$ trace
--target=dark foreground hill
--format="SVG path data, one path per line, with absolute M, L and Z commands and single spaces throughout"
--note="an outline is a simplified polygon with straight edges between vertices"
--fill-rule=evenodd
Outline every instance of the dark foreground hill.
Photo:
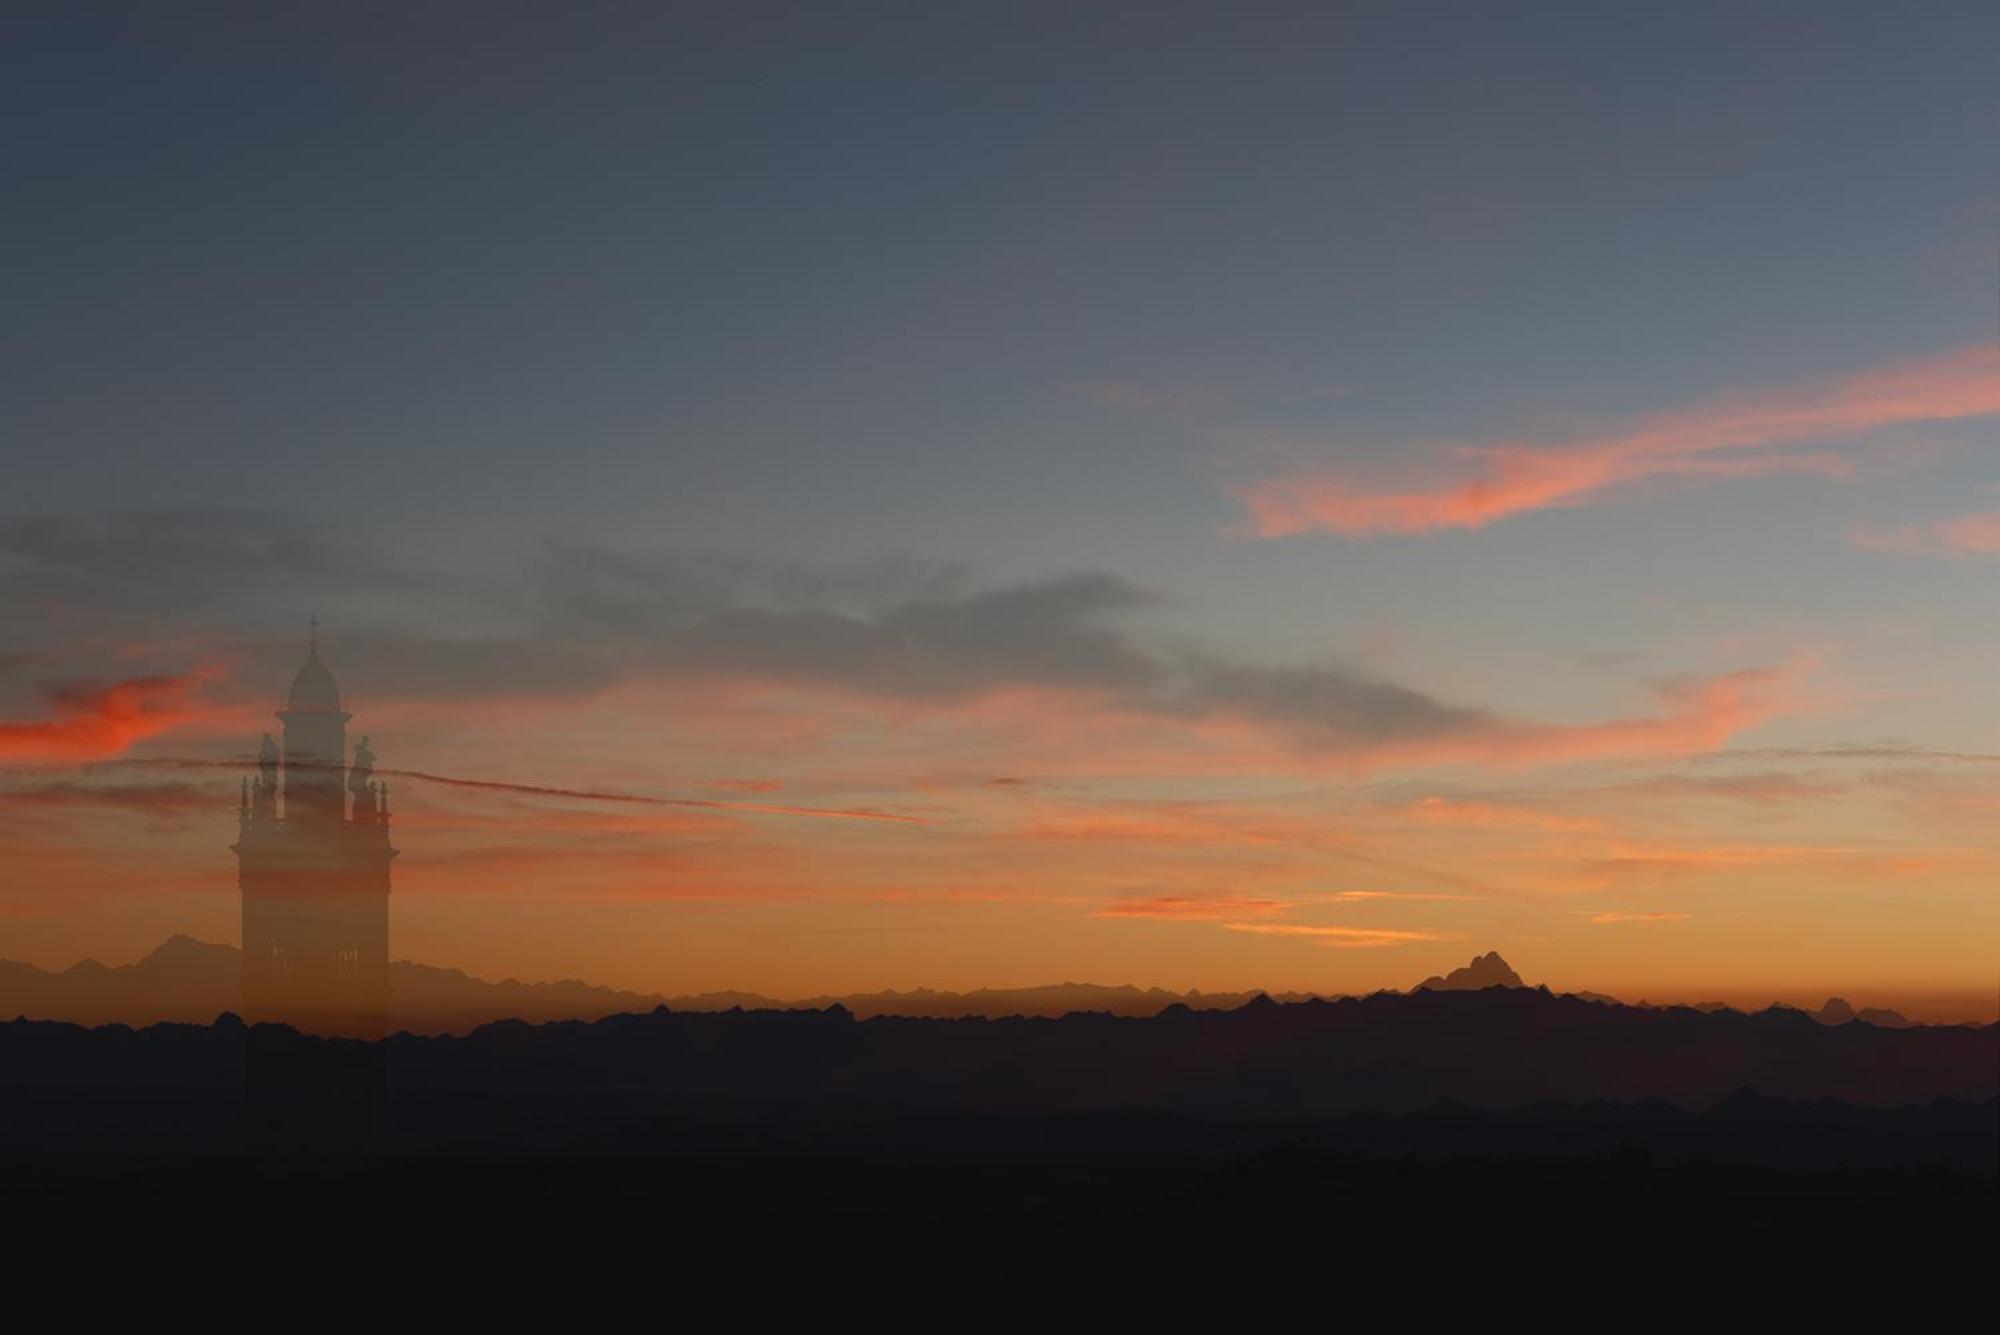
M 1496 1110 L 1549 1101 L 1658 1099 L 1699 1111 L 1747 1087 L 1767 1097 L 1893 1107 L 1950 1099 L 1979 1103 L 2000 1093 L 2000 1026 L 1885 1029 L 1859 1023 L 1827 1026 L 1798 1011 L 1748 1013 L 1621 1007 L 1517 987 L 1280 1004 L 1263 997 L 1227 1013 L 1176 1006 L 1145 1020 L 1081 1013 L 1057 1019 L 857 1019 L 845 1010 L 626 1014 L 588 1023 L 498 1022 L 459 1038 L 398 1035 L 373 1046 L 311 1038 L 268 1025 L 249 1033 L 231 1015 L 208 1027 L 95 1028 L 23 1020 L 0 1026 L 0 1089 L 7 1090 L 16 1133 L 64 1135 L 62 1121 L 34 1126 L 36 1109 L 65 1090 L 87 1099 L 102 1090 L 167 1100 L 239 1079 L 247 1059 L 304 1064 L 362 1051 L 382 1066 L 394 1095 L 389 1124 L 416 1137 L 429 1135 L 421 1109 L 451 1104 L 453 1134 L 536 1135 L 539 1108 L 561 1105 L 564 1126 L 619 1108 L 748 1123 L 934 1112 L 1025 1115 L 1145 1112 L 1235 1122 L 1419 1109 L 1447 1100 Z
M 1087 1233 L 1093 1247 L 1251 1226 L 1378 1251 L 1424 1231 L 1477 1228 L 1599 1246 L 1639 1228 L 1766 1239 L 1763 1229 L 1861 1231 L 1893 1218 L 1902 1237 L 1990 1224 L 2000 1112 L 2000 1028 L 1827 1026 L 1798 1011 L 1645 1010 L 1502 987 L 1283 1005 L 1263 999 L 1226 1013 L 1174 1007 L 1152 1019 L 857 1019 L 846 1010 L 627 1014 L 589 1023 L 494 1023 L 464 1037 L 397 1036 L 374 1045 L 222 1019 L 212 1025 L 90 1028 L 30 1020 L 0 1024 L 0 1183 L 43 1221 L 100 1225 L 106 1214 L 187 1228 L 195 1219 L 281 1218 L 333 1238 L 393 1231 L 512 1229 L 514 1220 L 642 1218 L 651 1235 L 713 1239 L 735 1230 L 915 1227 L 920 1238 Z

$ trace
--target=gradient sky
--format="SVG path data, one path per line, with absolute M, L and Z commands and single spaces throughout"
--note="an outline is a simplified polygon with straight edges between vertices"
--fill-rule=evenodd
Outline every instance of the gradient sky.
M 724 5 L 11 5 L 0 21 L 0 349 L 9 368 L 0 404 L 0 955 L 49 965 L 134 959 L 174 931 L 234 941 L 233 793 L 318 615 L 326 657 L 391 778 L 398 844 L 393 953 L 489 976 L 566 977 L 667 992 L 1102 983 L 1343 991 L 1402 985 L 1496 947 L 1533 980 L 1659 999 L 1845 995 L 1933 1014 L 1991 1013 L 2000 938 L 2000 350 L 2000 92 L 1991 6 Z

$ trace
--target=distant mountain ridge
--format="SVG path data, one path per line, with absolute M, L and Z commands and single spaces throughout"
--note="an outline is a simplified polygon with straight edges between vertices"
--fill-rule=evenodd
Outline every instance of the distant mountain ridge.
M 0 1016 L 57 1019 L 92 1025 L 122 1023 L 136 1026 L 161 1022 L 207 1023 L 219 1014 L 241 1010 L 239 949 L 176 935 L 136 963 L 112 967 L 88 959 L 66 970 L 50 971 L 19 962 L 0 960 Z M 640 994 L 574 980 L 529 983 L 510 978 L 495 982 L 474 977 L 458 970 L 396 960 L 389 965 L 392 1025 L 418 1032 L 463 1032 L 502 1018 L 518 1018 L 534 1022 L 562 1019 L 593 1019 L 612 1014 L 649 1010 L 669 1000 L 659 994 Z
M 783 1000 L 737 989 L 678 996 L 620 990 L 572 979 L 550 982 L 488 981 L 457 970 L 398 960 L 390 965 L 391 1028 L 423 1033 L 461 1033 L 502 1018 L 537 1022 L 649 1011 L 664 1004 L 674 1011 L 819 1010 L 838 1004 L 858 1016 L 957 1017 L 967 1015 L 1057 1016 L 1073 1012 L 1100 1012 L 1133 1017 L 1153 1015 L 1176 1003 L 1200 1009 L 1233 1009 L 1261 994 L 1254 991 L 1213 993 L 1070 982 L 1034 987 L 949 992 L 922 988 Z M 240 1010 L 239 950 L 177 934 L 138 962 L 113 968 L 89 959 L 60 972 L 0 959 L 0 1017 L 22 1016 L 87 1024 L 207 1023 L 218 1014 Z M 1305 1000 L 1308 993 L 1285 993 L 1279 1000 Z
M 632 992 L 569 979 L 550 982 L 488 981 L 457 970 L 397 960 L 390 967 L 391 1027 L 417 1033 L 464 1033 L 496 1020 L 587 1020 L 666 1007 L 674 1011 L 822 1010 L 837 1005 L 862 1020 L 873 1016 L 934 1017 L 1055 1017 L 1072 1013 L 1100 1013 L 1133 1018 L 1151 1017 L 1178 1005 L 1194 1011 L 1235 1011 L 1266 992 L 1210 992 L 1071 982 L 1031 987 L 941 991 L 923 988 L 781 1000 L 750 992 L 722 991 L 680 996 Z M 24 1017 L 87 1024 L 204 1023 L 241 1007 L 238 948 L 176 935 L 133 965 L 107 966 L 88 959 L 60 972 L 0 959 L 0 1018 Z M 1496 950 L 1444 975 L 1425 978 L 1412 991 L 1457 991 L 1528 986 Z M 1854 1007 L 1837 996 L 1809 1016 L 1831 1026 L 1856 1020 L 1879 1027 L 1904 1028 L 1912 1023 L 1892 1010 Z M 1267 995 L 1279 1003 L 1338 999 L 1339 994 L 1286 992 Z M 1599 993 L 1577 993 L 1582 1000 L 1626 1004 Z M 1731 1009 L 1712 1002 L 1699 1009 Z

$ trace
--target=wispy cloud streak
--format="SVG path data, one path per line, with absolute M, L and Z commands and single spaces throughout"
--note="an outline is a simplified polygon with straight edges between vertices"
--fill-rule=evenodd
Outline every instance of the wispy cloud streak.
M 1227 930 L 1245 933 L 1309 938 L 1320 944 L 1341 948 L 1378 948 L 1445 939 L 1437 933 L 1411 930 L 1355 928 L 1299 924 L 1230 922 L 1223 924 Z
M 1884 527 L 1862 524 L 1849 530 L 1849 545 L 1868 551 L 1930 555 L 1955 556 L 2000 554 L 2000 510 L 1964 514 L 1922 523 Z
M 1568 444 L 1502 440 L 1451 447 L 1445 478 L 1413 486 L 1379 485 L 1344 468 L 1326 468 L 1254 481 L 1235 490 L 1250 512 L 1255 535 L 1270 538 L 1321 530 L 1350 538 L 1481 528 L 1504 518 L 1546 509 L 1598 503 L 1628 484 L 1661 477 L 1724 479 L 1789 474 L 1844 475 L 1852 465 L 1837 453 L 1768 453 L 1770 447 L 1851 436 L 1884 427 L 2000 413 L 2000 352 L 1981 346 L 1788 390 L 1736 396 L 1640 419 L 1619 430 Z

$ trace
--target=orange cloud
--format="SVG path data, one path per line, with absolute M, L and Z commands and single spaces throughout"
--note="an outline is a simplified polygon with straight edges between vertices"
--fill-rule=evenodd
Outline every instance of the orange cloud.
M 1098 917 L 1204 921 L 1283 914 L 1293 906 L 1289 901 L 1274 899 L 1242 898 L 1200 898 L 1177 896 L 1158 896 L 1148 899 L 1117 902 L 1098 909 L 1092 916 Z
M 1360 890 L 1350 890 L 1314 897 L 1328 902 L 1343 903 L 1354 903 L 1383 900 L 1453 902 L 1469 902 L 1479 897 L 1469 895 L 1438 893 Z
M 0 760 L 82 762 L 116 757 L 136 743 L 209 716 L 212 711 L 192 698 L 200 687 L 220 674 L 218 669 L 203 668 L 184 675 L 134 678 L 108 684 L 70 683 L 49 691 L 54 718 L 33 722 L 0 722 Z
M 810 849 L 775 846 L 741 838 L 666 842 L 635 833 L 552 838 L 530 830 L 524 838 L 505 840 L 433 839 L 424 843 L 421 860 L 399 868 L 399 890 L 414 896 L 468 895 L 483 899 L 558 895 L 567 904 L 677 900 L 753 901 L 851 896 L 857 892 L 822 871 Z
M 1376 486 L 1340 470 L 1323 470 L 1253 482 L 1235 491 L 1252 515 L 1255 536 L 1274 537 L 1325 530 L 1350 538 L 1479 528 L 1516 514 L 1599 502 L 1619 486 L 1656 477 L 1738 478 L 1793 473 L 1841 476 L 1851 467 L 1840 455 L 1736 453 L 1807 440 L 1848 436 L 1887 426 L 2000 413 L 2000 354 L 1985 345 L 1792 390 L 1734 397 L 1640 419 L 1623 430 L 1564 446 L 1511 440 L 1454 447 L 1455 477 L 1412 487 Z
M 1673 912 L 1601 912 L 1590 916 L 1590 922 L 1597 925 L 1660 923 L 1684 921 L 1690 918 L 1690 914 Z

